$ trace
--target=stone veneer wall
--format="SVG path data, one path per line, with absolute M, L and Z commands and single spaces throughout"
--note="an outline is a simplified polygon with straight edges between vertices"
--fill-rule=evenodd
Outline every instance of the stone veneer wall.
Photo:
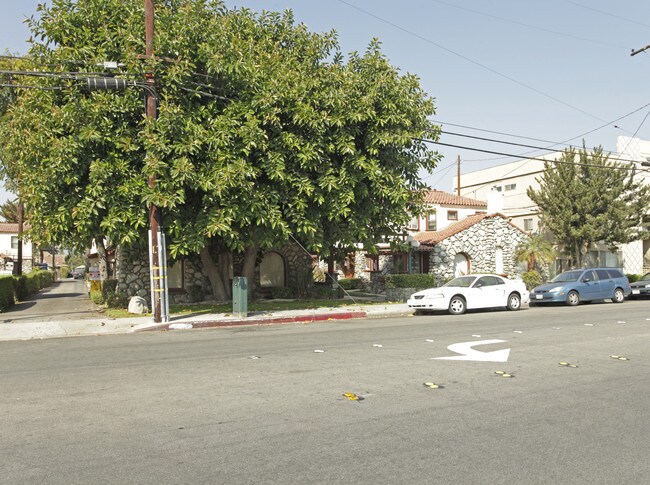
M 147 252 L 143 256 L 142 251 L 131 248 L 119 248 L 116 257 L 116 275 L 118 282 L 118 293 L 128 296 L 143 296 L 149 303 L 150 295 L 149 261 Z M 311 272 L 311 256 L 303 251 L 298 245 L 292 244 L 273 251 L 282 255 L 285 260 L 286 279 L 288 285 L 299 278 L 298 274 L 300 270 Z M 203 288 L 204 298 L 210 298 L 212 293 L 209 280 L 203 271 L 198 257 L 192 257 L 184 259 L 184 285 L 186 290 L 193 285 L 197 285 Z M 176 303 L 189 301 L 189 294 L 170 294 L 170 301 Z M 255 277 L 259 283 L 259 265 L 256 269 Z
M 503 258 L 503 271 L 507 274 L 512 274 L 516 272 L 518 266 L 514 257 L 517 246 L 529 236 L 514 227 L 501 217 L 489 217 L 461 232 L 446 239 L 432 248 L 430 273 L 434 274 L 446 281 L 453 277 L 454 265 L 454 257 L 459 253 L 465 253 L 470 257 L 470 273 L 496 273 L 496 249 L 501 247 Z
M 132 248 L 125 248 L 119 247 L 116 256 L 116 275 L 118 282 L 117 287 L 118 293 L 129 297 L 136 296 L 144 297 L 149 304 L 151 293 L 150 286 L 148 254 L 142 255 L 140 251 Z M 184 263 L 184 285 L 186 289 L 193 285 L 198 285 L 205 289 L 204 295 L 211 294 L 209 281 L 200 268 L 198 258 L 185 258 Z M 187 302 L 189 298 L 188 293 L 176 294 L 171 293 L 170 301 L 174 303 Z

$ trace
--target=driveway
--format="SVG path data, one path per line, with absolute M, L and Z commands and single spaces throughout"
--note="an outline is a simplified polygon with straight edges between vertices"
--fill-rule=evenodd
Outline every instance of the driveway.
M 51 286 L 42 290 L 27 301 L 21 302 L 0 315 L 0 323 L 17 323 L 25 321 L 36 322 L 89 319 L 98 318 L 98 314 L 95 310 L 95 306 L 88 296 L 85 284 L 83 280 L 64 279 L 55 283 Z

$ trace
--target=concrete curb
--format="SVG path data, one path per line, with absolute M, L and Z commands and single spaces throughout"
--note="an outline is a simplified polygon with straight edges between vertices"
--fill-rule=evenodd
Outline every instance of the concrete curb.
M 132 332 L 161 331 L 167 330 L 188 329 L 226 327 L 246 326 L 253 325 L 267 325 L 293 323 L 308 323 L 320 321 L 333 320 L 359 319 L 368 317 L 367 312 L 363 311 L 355 312 L 344 312 L 324 314 L 306 315 L 302 315 L 289 317 L 267 317 L 257 318 L 253 317 L 244 320 L 240 319 L 234 320 L 215 320 L 195 321 L 173 322 L 162 324 L 155 324 L 144 327 L 134 328 Z M 186 325 L 189 327 L 180 327 L 182 325 Z M 179 328 L 173 328 L 177 324 Z

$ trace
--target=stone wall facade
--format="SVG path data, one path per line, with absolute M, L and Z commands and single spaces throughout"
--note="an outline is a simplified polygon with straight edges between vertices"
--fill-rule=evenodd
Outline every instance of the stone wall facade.
M 142 296 L 149 302 L 151 292 L 150 285 L 148 253 L 144 250 L 132 248 L 119 248 L 116 257 L 116 277 L 118 281 L 117 289 L 118 293 L 129 297 L 136 296 Z M 190 302 L 190 296 L 187 290 L 194 285 L 202 289 L 203 300 L 211 298 L 212 294 L 211 286 L 207 275 L 203 270 L 199 256 L 194 256 L 183 259 L 183 289 L 170 289 L 170 302 L 175 303 Z M 295 244 L 272 250 L 283 257 L 285 264 L 285 279 L 287 286 L 297 283 L 302 278 L 311 277 L 312 260 L 310 255 L 304 252 L 299 246 Z M 259 267 L 257 265 L 255 275 L 256 280 L 259 285 Z M 239 268 L 242 261 L 236 259 L 234 265 Z
M 502 274 L 513 274 L 518 272 L 518 265 L 515 261 L 515 252 L 518 245 L 529 236 L 512 225 L 506 219 L 499 217 L 488 217 L 474 225 L 432 246 L 430 272 L 445 281 L 454 277 L 454 257 L 461 252 L 469 257 L 470 273 L 497 273 L 497 250 L 501 249 L 503 269 Z

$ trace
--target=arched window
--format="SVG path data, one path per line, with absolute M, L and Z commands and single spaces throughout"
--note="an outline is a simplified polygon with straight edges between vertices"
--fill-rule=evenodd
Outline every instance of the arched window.
M 454 277 L 456 277 L 464 275 L 469 274 L 470 270 L 470 261 L 469 256 L 465 253 L 457 253 L 454 258 Z
M 285 261 L 282 255 L 276 252 L 267 252 L 264 256 L 260 265 L 260 287 L 283 287 L 286 283 L 286 276 Z

